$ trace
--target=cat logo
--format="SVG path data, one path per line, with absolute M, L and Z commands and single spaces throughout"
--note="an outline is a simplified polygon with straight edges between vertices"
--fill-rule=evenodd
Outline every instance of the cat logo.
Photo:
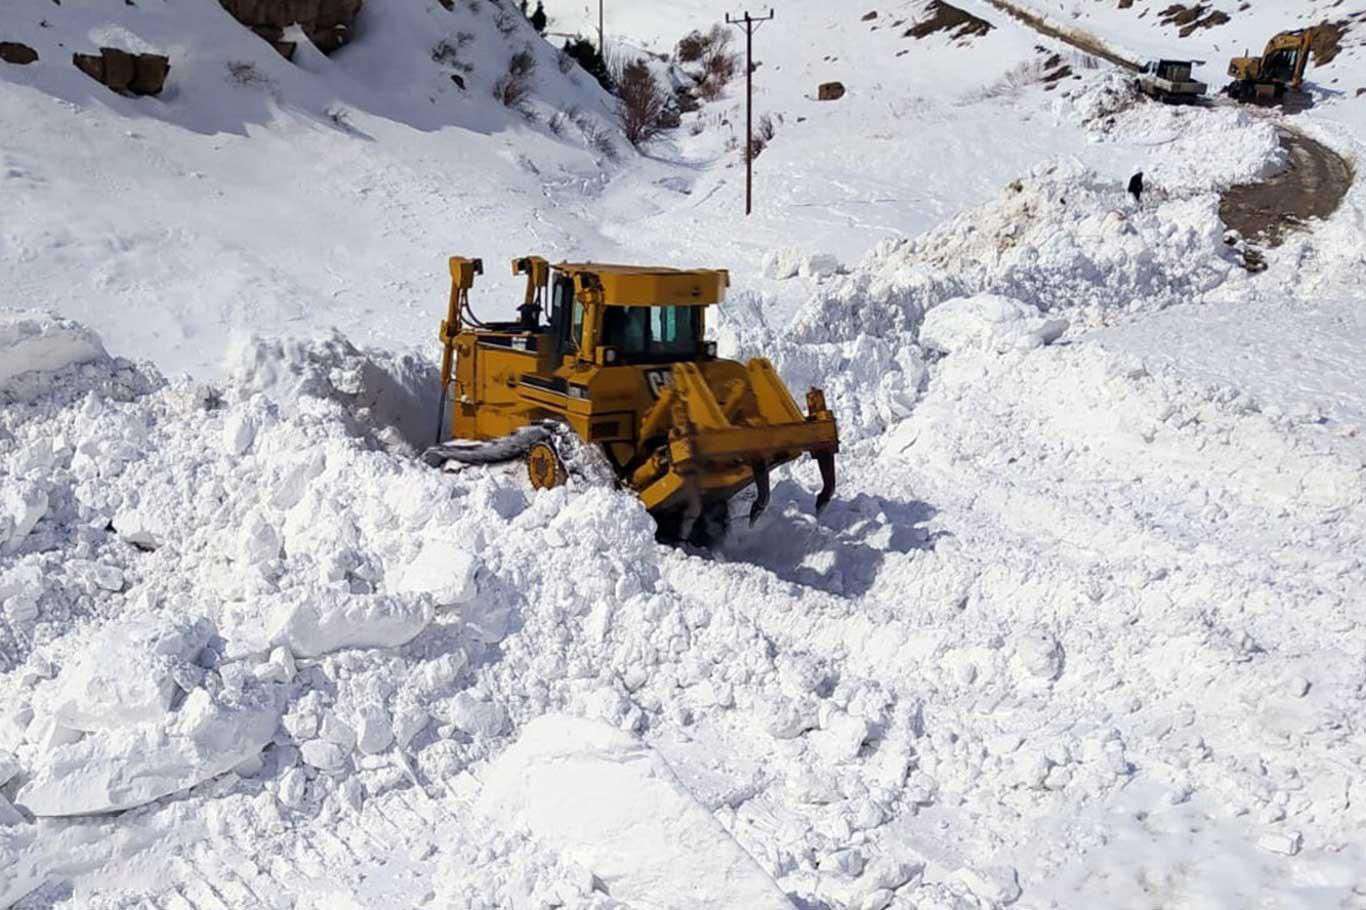
M 647 383 L 654 398 L 658 399 L 665 387 L 671 384 L 672 369 L 670 368 L 647 370 L 645 374 Z

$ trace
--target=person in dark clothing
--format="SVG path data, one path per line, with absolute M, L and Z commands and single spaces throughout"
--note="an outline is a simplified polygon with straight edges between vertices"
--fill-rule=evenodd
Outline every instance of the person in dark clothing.
M 1143 172 L 1139 171 L 1130 178 L 1128 185 L 1128 192 L 1132 195 L 1135 200 L 1136 204 L 1141 205 L 1141 197 L 1144 188 L 1143 183 Z

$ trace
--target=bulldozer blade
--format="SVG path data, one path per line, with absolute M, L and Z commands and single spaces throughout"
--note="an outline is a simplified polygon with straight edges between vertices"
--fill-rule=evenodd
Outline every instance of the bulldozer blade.
M 816 510 L 818 514 L 825 508 L 833 497 L 836 480 L 834 457 L 834 453 L 822 453 L 815 456 L 820 472 L 822 480 L 822 487 L 816 498 Z
M 762 462 L 755 462 L 751 467 L 753 474 L 757 495 L 749 513 L 749 525 L 752 527 L 765 510 L 770 502 L 770 483 L 769 470 L 767 464 Z

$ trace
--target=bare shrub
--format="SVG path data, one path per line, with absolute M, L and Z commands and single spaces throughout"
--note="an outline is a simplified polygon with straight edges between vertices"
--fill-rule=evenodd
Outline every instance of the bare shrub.
M 575 66 L 575 59 L 562 47 L 557 53 L 557 64 L 559 71 L 563 74 L 569 74 Z
M 537 64 L 534 54 L 529 47 L 513 55 L 510 60 L 508 70 L 509 74 L 518 77 L 529 78 L 535 71 Z
M 259 72 L 251 62 L 233 61 L 227 63 L 227 67 L 231 80 L 240 85 L 252 87 L 261 87 L 273 85 L 273 80 Z
M 554 135 L 562 137 L 569 119 L 567 114 L 563 111 L 557 111 L 551 116 L 547 122 L 547 126 Z
M 617 150 L 609 131 L 591 117 L 585 114 L 578 107 L 572 107 L 567 112 L 569 119 L 581 133 L 588 148 L 610 161 L 617 161 Z
M 707 35 L 707 47 L 701 62 L 701 72 L 698 78 L 697 94 L 709 102 L 720 97 L 725 88 L 734 77 L 739 67 L 738 57 L 730 51 L 732 35 L 721 26 L 715 26 Z
M 447 66 L 467 74 L 473 71 L 473 65 L 460 59 L 460 52 L 473 41 L 475 36 L 468 32 L 460 32 L 453 39 L 443 39 L 434 46 L 431 53 L 432 61 Z
M 656 81 L 647 64 L 642 60 L 637 60 L 625 65 L 618 80 L 618 99 L 616 111 L 618 122 L 628 141 L 637 147 L 655 136 L 662 130 L 660 119 L 666 108 L 667 96 Z
M 772 117 L 768 114 L 764 114 L 757 121 L 750 145 L 750 155 L 751 159 L 757 158 L 768 145 L 776 134 L 776 128 Z
M 502 35 L 507 36 L 511 35 L 518 27 L 520 17 L 506 10 L 499 9 L 495 17 L 495 26 Z
M 510 58 L 507 73 L 500 77 L 495 84 L 493 94 L 505 107 L 520 110 L 525 116 L 524 104 L 530 93 L 536 65 L 536 58 L 529 48 L 518 52 Z
M 694 63 L 701 60 L 707 49 L 707 38 L 699 31 L 694 30 L 679 41 L 676 51 L 676 56 L 680 63 Z

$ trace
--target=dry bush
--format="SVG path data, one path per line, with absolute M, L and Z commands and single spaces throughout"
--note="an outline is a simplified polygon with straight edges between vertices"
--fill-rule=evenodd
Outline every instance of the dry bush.
M 510 75 L 528 78 L 534 73 L 537 63 L 535 56 L 530 48 L 526 48 L 517 53 L 510 59 L 508 71 Z
M 647 64 L 642 60 L 636 60 L 624 66 L 618 81 L 617 119 L 628 141 L 637 147 L 659 134 L 662 130 L 661 117 L 667 106 L 668 96 L 655 79 Z
M 231 61 L 226 64 L 230 78 L 236 83 L 243 86 L 262 87 L 273 85 L 273 80 L 259 72 L 251 62 Z
M 708 36 L 709 41 L 707 50 L 702 60 L 702 71 L 698 81 L 697 92 L 703 99 L 711 101 L 720 97 L 726 87 L 736 74 L 739 68 L 739 57 L 730 51 L 732 35 L 721 26 L 715 26 Z
M 506 107 L 516 109 L 525 114 L 524 104 L 531 91 L 532 79 L 536 66 L 536 60 L 530 49 L 517 52 L 510 60 L 507 73 L 497 80 L 492 94 Z
M 694 63 L 701 60 L 707 49 L 707 39 L 701 32 L 695 30 L 679 41 L 676 51 L 676 56 L 680 63 Z
M 460 59 L 460 52 L 474 40 L 475 36 L 468 32 L 459 32 L 453 40 L 443 39 L 434 46 L 431 53 L 432 60 L 437 63 L 445 65 L 467 74 L 473 71 L 473 65 Z
M 563 74 L 569 74 L 573 69 L 576 62 L 566 49 L 562 48 L 557 51 L 557 64 L 559 71 Z
M 565 112 L 561 111 L 557 111 L 551 116 L 547 122 L 547 126 L 554 135 L 558 136 L 562 136 L 569 118 Z
M 580 132 L 588 148 L 610 161 L 617 161 L 617 149 L 608 130 L 592 118 L 585 114 L 578 107 L 571 107 L 566 113 L 570 120 Z
M 499 10 L 495 17 L 495 26 L 502 35 L 507 36 L 511 35 L 518 27 L 520 17 L 506 10 Z
M 751 139 L 750 148 L 751 159 L 757 158 L 768 145 L 776 134 L 776 128 L 772 118 L 769 114 L 765 114 L 760 117 L 755 126 L 754 133 Z

